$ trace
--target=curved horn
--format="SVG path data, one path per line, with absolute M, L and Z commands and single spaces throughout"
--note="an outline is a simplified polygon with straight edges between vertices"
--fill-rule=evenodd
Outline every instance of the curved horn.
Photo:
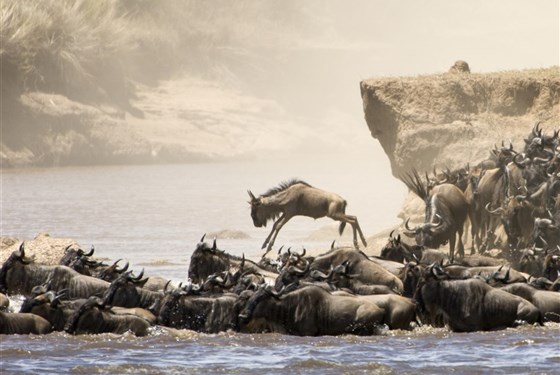
M 490 202 L 486 204 L 485 208 L 487 212 L 491 214 L 498 215 L 502 213 L 503 212 L 503 208 L 501 207 L 499 207 L 491 211 L 489 207 L 491 203 Z
M 442 225 L 443 221 L 440 215 L 439 214 L 435 214 L 435 218 L 438 219 L 437 222 L 429 223 L 429 227 L 432 228 L 436 228 Z
M 277 254 L 280 255 L 282 250 L 284 246 L 283 244 L 278 250 Z
M 91 257 L 94 253 L 95 249 L 93 245 L 92 245 L 90 249 L 90 252 L 89 253 L 85 253 L 83 254 L 87 257 Z
M 410 218 L 406 218 L 408 219 L 405 222 L 405 229 L 410 232 L 415 233 L 416 233 L 420 226 L 418 224 L 416 227 L 412 228 L 409 227 L 409 222 Z
M 134 277 L 134 275 L 133 277 L 131 273 L 129 276 L 130 280 L 135 281 L 141 281 L 139 280 L 143 277 L 144 273 L 144 268 L 142 268 L 142 269 L 138 276 Z
M 248 194 L 253 202 L 255 200 L 257 199 L 254 195 L 250 190 L 247 190 Z
M 319 281 L 323 281 L 329 279 L 329 278 L 332 273 L 332 267 L 328 274 L 324 274 L 324 273 L 318 270 L 315 270 L 311 271 L 310 276 L 313 279 Z
M 273 287 L 271 285 L 267 285 L 266 289 L 265 290 L 272 295 L 277 298 L 278 298 L 283 294 L 286 289 L 286 285 L 282 285 L 281 289 L 279 291 L 275 291 Z M 291 283 L 290 286 L 292 285 Z
M 535 137 L 540 137 L 541 135 L 542 130 L 538 128 L 540 127 L 539 126 L 540 122 L 536 122 L 532 130 L 532 135 Z
M 42 294 L 47 293 L 47 288 L 45 284 L 41 284 L 43 285 L 38 285 L 33 287 L 31 291 L 31 294 L 37 296 Z
M 51 305 L 54 300 L 55 302 L 56 296 L 55 292 L 51 290 L 45 293 L 45 296 L 49 302 Z
M 213 243 L 211 250 L 216 251 L 217 249 L 217 242 L 216 238 L 214 238 Z
M 288 272 L 295 275 L 302 276 L 306 275 L 309 271 L 310 267 L 310 264 L 307 260 L 304 269 L 297 268 L 296 266 L 291 266 L 288 268 Z
M 25 241 L 22 241 L 22 242 L 19 247 L 17 256 L 22 258 L 25 257 L 25 244 L 24 246 Z
M 528 161 L 524 154 L 516 154 L 512 160 L 517 167 L 521 169 L 523 169 L 525 168 Z M 522 159 L 523 160 L 519 161 L 517 159 L 520 155 Z
M 122 269 L 117 269 L 115 266 L 115 272 L 119 273 L 120 274 L 121 274 L 127 271 L 129 267 L 129 263 L 128 261 Z M 116 262 L 115 265 L 116 267 Z
M 169 285 L 171 282 L 171 280 L 168 280 L 165 285 L 163 289 L 163 291 L 164 295 L 167 291 L 167 289 Z
M 202 238 L 200 240 L 201 243 L 204 242 L 204 241 L 206 234 L 207 233 L 203 234 Z
M 331 250 L 334 249 L 335 244 L 336 240 L 333 240 L 332 244 L 331 242 L 331 247 L 330 248 Z

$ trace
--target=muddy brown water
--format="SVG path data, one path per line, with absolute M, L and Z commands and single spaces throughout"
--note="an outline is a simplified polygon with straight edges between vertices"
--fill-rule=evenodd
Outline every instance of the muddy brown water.
M 387 177 L 386 165 L 373 163 L 358 171 L 343 163 L 332 165 L 319 162 L 302 164 L 238 163 L 155 166 L 66 168 L 43 170 L 2 170 L 2 234 L 30 240 L 39 232 L 47 232 L 54 237 L 69 237 L 75 239 L 87 250 L 93 243 L 97 255 L 108 260 L 127 259 L 138 273 L 144 267 L 146 275 L 156 275 L 185 282 L 190 256 L 202 234 L 227 230 L 239 231 L 247 235 L 218 240 L 219 247 L 234 254 L 257 258 L 261 253 L 260 246 L 270 228 L 254 228 L 249 217 L 247 188 L 259 195 L 283 180 L 299 177 L 318 187 L 337 192 L 348 200 L 348 212 L 357 215 L 367 237 L 398 222 L 395 216 L 405 194 L 402 184 Z M 419 327 L 411 331 L 383 331 L 378 336 L 298 337 L 274 334 L 243 334 L 228 332 L 212 335 L 155 326 L 147 337 L 109 334 L 74 336 L 59 332 L 43 336 L 0 336 L 0 368 L 2 373 L 67 373 L 86 374 L 99 373 L 122 374 L 227 373 L 252 374 L 277 373 L 358 374 L 442 374 L 457 373 L 480 374 L 551 374 L 560 372 L 560 325 L 548 323 L 543 327 L 527 325 L 495 332 L 453 333 L 444 328 Z M 333 239 L 327 230 L 325 237 L 308 235 L 332 224 L 329 219 L 299 219 L 286 224 L 276 242 L 297 249 L 327 249 Z M 21 301 L 18 297 L 12 297 L 15 309 Z

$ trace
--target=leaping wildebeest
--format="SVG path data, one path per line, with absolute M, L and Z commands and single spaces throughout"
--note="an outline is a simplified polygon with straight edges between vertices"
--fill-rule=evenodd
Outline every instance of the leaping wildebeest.
M 363 245 L 368 246 L 356 217 L 345 213 L 347 202 L 337 194 L 318 189 L 301 180 L 293 179 L 278 186 L 257 197 L 249 190 L 251 214 L 255 227 L 264 227 L 269 220 L 275 220 L 271 231 L 261 247 L 267 249 L 266 253 L 270 251 L 281 228 L 294 216 L 305 216 L 315 218 L 328 217 L 336 221 L 340 221 L 339 231 L 341 235 L 347 222 L 353 227 L 353 241 L 355 248 L 358 248 L 357 232 L 359 234 Z

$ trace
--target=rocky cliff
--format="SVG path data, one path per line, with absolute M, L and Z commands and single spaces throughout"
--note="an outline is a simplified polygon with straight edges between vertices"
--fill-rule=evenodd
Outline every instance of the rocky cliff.
M 527 136 L 536 122 L 540 121 L 542 128 L 550 132 L 560 125 L 560 73 L 559 66 L 545 69 L 476 74 L 454 68 L 444 74 L 409 77 L 394 77 L 369 79 L 361 82 L 361 93 L 366 122 L 373 137 L 379 140 L 391 162 L 393 175 L 397 176 L 413 168 L 423 171 L 448 167 L 452 169 L 465 165 L 468 161 L 472 165 L 488 157 L 490 149 L 503 140 L 507 143 L 511 140 L 516 150 L 523 149 L 523 138 Z

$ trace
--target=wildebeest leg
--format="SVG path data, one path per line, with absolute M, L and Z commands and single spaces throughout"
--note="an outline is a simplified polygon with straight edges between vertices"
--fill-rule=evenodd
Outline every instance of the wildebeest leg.
M 276 220 L 270 233 L 263 244 L 261 248 L 263 249 L 267 247 L 267 252 L 271 250 L 277 236 L 280 230 L 283 226 L 291 217 L 287 217 L 285 216 L 287 215 L 283 214 L 278 218 L 280 219 Z
M 454 260 L 454 252 L 456 239 L 456 235 L 455 233 L 450 237 L 449 242 L 449 251 L 450 251 L 449 255 L 449 259 L 452 264 Z
M 457 231 L 458 243 L 458 253 L 461 258 L 464 258 L 465 254 L 464 253 L 464 245 L 462 240 L 463 232 L 463 228 L 459 228 L 458 233 Z
M 343 214 L 339 214 L 335 215 L 332 215 L 331 218 L 338 221 L 345 222 L 351 225 L 353 229 L 353 243 L 356 249 L 360 248 L 359 247 L 357 238 L 357 234 L 359 234 L 362 242 L 364 246 L 367 246 L 367 243 L 360 227 L 356 216 L 354 216 Z

